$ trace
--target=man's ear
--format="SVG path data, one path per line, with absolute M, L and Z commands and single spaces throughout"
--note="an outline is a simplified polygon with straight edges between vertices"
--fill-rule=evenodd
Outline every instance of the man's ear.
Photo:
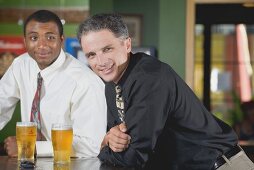
M 129 37 L 125 40 L 126 42 L 126 46 L 128 54 L 130 51 L 131 53 L 131 38 Z
M 63 43 L 65 37 L 64 36 L 63 34 L 60 38 Z
M 62 47 L 63 49 L 64 47 L 64 38 L 65 38 L 63 34 L 62 36 L 60 36 Z
M 23 40 L 25 48 L 26 48 L 26 44 L 25 35 L 23 39 Z

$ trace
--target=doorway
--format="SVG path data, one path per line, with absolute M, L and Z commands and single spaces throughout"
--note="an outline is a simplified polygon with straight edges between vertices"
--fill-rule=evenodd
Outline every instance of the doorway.
M 237 77 L 228 70 L 239 67 L 234 67 L 234 64 L 239 64 L 239 61 L 230 59 L 221 52 L 226 50 L 221 48 L 226 48 L 229 46 L 222 43 L 226 38 L 231 39 L 226 35 L 236 35 L 235 31 L 237 24 L 241 23 L 248 24 L 248 30 L 251 34 L 254 21 L 252 17 L 254 8 L 246 8 L 241 5 L 244 3 L 254 2 L 247 0 L 229 0 L 225 1 L 221 0 L 220 1 L 212 0 L 214 1 L 202 0 L 188 0 L 187 5 L 186 38 L 187 38 L 186 45 L 186 69 L 186 80 L 189 85 L 201 99 L 209 110 L 214 113 L 220 113 L 220 118 L 229 120 L 228 117 L 233 115 L 226 114 L 224 113 L 235 109 L 234 103 L 235 98 L 232 97 L 232 94 L 225 92 L 234 86 L 239 80 L 237 79 L 230 84 L 232 82 L 232 78 Z M 200 52 L 196 50 L 198 45 L 205 50 Z M 221 80 L 228 83 L 221 84 L 221 82 L 214 83 L 214 79 L 216 81 Z M 197 80 L 197 74 L 200 74 L 201 80 Z M 204 36 L 195 36 L 200 33 Z M 197 82 L 202 85 L 197 86 Z M 196 41 L 197 37 L 200 41 Z M 230 49 L 234 49 L 233 45 Z M 199 54 L 199 58 L 195 57 Z M 197 73 L 197 68 L 200 71 Z

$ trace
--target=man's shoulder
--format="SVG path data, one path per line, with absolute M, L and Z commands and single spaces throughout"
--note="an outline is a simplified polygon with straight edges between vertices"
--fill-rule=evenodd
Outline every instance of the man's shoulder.
M 157 58 L 153 56 L 145 54 L 146 53 L 138 53 L 133 55 L 135 57 L 140 57 L 140 60 L 137 65 L 139 67 L 146 71 L 151 72 L 163 71 L 168 70 L 166 71 L 172 70 L 172 67 L 168 64 L 161 61 Z
M 137 57 L 141 58 L 136 60 L 138 60 L 136 64 L 130 74 L 130 80 L 134 80 L 137 82 L 143 83 L 145 81 L 149 81 L 153 82 L 160 81 L 168 81 L 174 79 L 174 78 L 176 75 L 176 74 L 172 68 L 171 67 L 171 66 L 165 63 L 160 61 L 159 59 L 149 55 L 143 53 L 139 53 L 132 56 L 133 57 Z M 164 78 L 167 77 L 166 79 Z
M 16 57 L 15 56 L 14 62 L 20 62 L 24 61 L 29 60 L 31 59 L 30 55 L 26 52 L 27 53 L 24 53 Z
M 12 65 L 14 68 L 19 68 L 28 66 L 32 64 L 33 64 L 37 63 L 31 58 L 27 52 L 25 53 L 24 53 L 18 56 L 13 60 Z
M 72 56 L 67 54 L 67 60 L 65 68 L 65 73 L 71 78 L 75 81 L 82 83 L 82 82 L 86 84 L 91 83 L 102 83 L 99 77 L 85 64 L 78 60 Z
M 69 73 L 74 76 L 74 75 L 78 75 L 81 76 L 87 74 L 91 74 L 91 71 L 89 67 L 85 64 L 80 61 L 71 55 L 67 53 L 66 54 L 66 59 L 65 66 L 64 66 L 67 73 Z
M 132 56 L 133 58 L 134 56 L 134 61 L 136 64 L 134 68 L 134 73 L 139 73 L 152 75 L 150 74 L 156 74 L 161 71 L 162 63 L 161 61 L 160 61 L 156 58 L 152 56 L 148 55 L 144 53 L 137 53 Z

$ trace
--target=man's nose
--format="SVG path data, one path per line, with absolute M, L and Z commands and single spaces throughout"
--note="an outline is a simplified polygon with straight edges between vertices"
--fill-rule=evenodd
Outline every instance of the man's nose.
M 47 44 L 47 42 L 45 38 L 39 38 L 38 41 L 38 47 L 45 47 Z
M 105 57 L 101 55 L 98 55 L 97 58 L 97 63 L 101 66 L 105 65 L 106 61 Z

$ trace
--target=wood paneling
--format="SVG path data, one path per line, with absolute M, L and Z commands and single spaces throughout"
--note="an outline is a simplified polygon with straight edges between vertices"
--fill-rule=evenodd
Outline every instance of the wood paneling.
M 6 8 L 4 9 L 0 9 L 0 23 L 9 23 L 18 22 L 19 19 L 21 19 L 25 20 L 27 17 L 28 16 L 37 10 L 40 10 L 38 9 L 29 9 L 11 8 Z M 88 17 L 89 13 L 89 11 L 87 10 L 75 9 L 71 9 L 65 8 L 67 9 L 48 9 L 56 13 L 61 19 L 65 19 L 66 23 L 79 23 Z

